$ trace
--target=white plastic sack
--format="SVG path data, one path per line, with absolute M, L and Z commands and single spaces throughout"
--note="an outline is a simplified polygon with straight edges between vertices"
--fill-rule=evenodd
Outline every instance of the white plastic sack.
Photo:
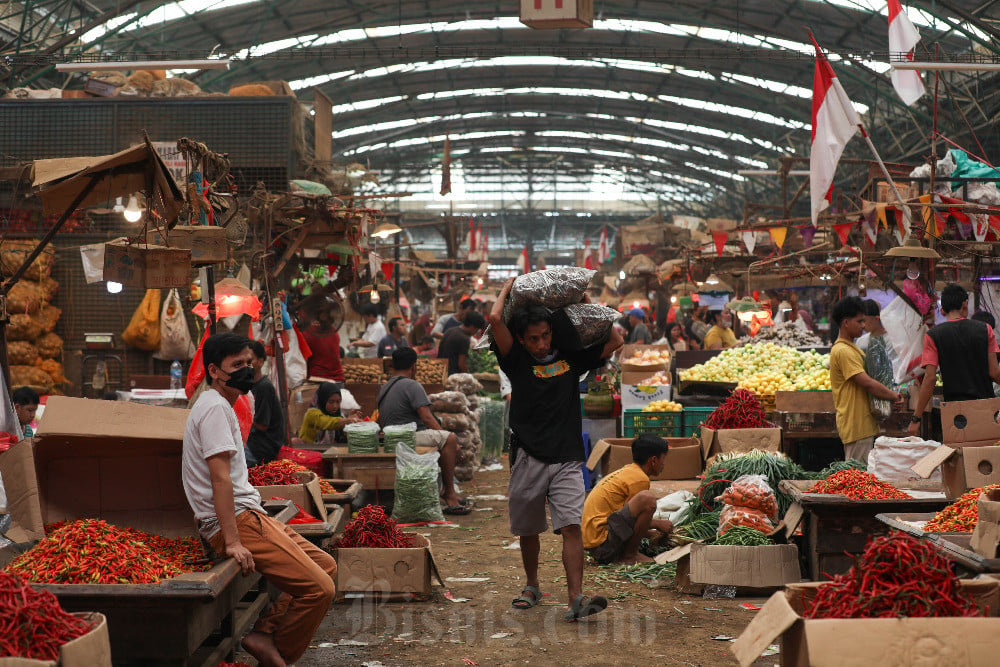
M 341 387 L 341 414 L 348 414 L 353 411 L 362 409 L 360 405 L 351 392 L 344 387 Z
M 160 348 L 153 356 L 158 359 L 167 360 L 190 360 L 193 356 L 196 349 L 190 334 L 187 321 L 177 288 L 170 290 L 162 305 L 160 321 Z
M 288 330 L 287 334 L 288 346 L 284 353 L 287 388 L 291 391 L 304 383 L 308 375 L 306 360 L 302 353 L 295 330 Z M 251 337 L 267 346 L 271 344 L 274 338 L 273 328 L 269 321 L 262 320 L 251 323 Z M 262 368 L 262 374 L 270 379 L 274 385 L 278 386 L 276 366 L 273 357 L 269 357 Z
M 85 245 L 80 248 L 82 262 L 86 283 L 90 284 L 103 281 L 104 266 L 105 244 L 101 243 L 99 244 Z
M 684 490 L 680 490 L 658 499 L 656 509 L 653 516 L 654 520 L 665 520 L 670 521 L 673 525 L 677 525 L 681 523 L 686 519 L 690 509 L 689 501 L 694 497 L 691 492 Z
M 894 379 L 897 385 L 923 375 L 923 369 L 920 365 L 924 339 L 927 329 L 923 322 L 923 318 L 898 297 L 881 311 L 881 320 L 887 332 L 886 339 L 896 352 L 898 363 L 894 369 Z
M 928 454 L 940 447 L 941 443 L 921 439 L 914 436 L 899 438 L 882 436 L 877 438 L 869 455 L 867 463 L 867 471 L 881 479 L 890 481 L 921 479 L 910 468 Z M 941 472 L 939 467 L 934 472 L 929 479 L 936 481 L 941 481 Z

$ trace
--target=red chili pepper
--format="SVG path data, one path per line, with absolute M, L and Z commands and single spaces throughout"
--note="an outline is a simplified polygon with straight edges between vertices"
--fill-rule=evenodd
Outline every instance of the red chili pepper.
M 382 507 L 375 505 L 367 505 L 359 510 L 356 517 L 345 526 L 343 536 L 335 546 L 343 548 L 410 548 L 414 546 L 411 536 L 400 531 L 395 522 L 386 516 Z
M 746 389 L 741 388 L 733 391 L 725 401 L 708 416 L 703 425 L 712 429 L 766 428 L 773 425 L 766 420 L 766 414 L 762 405 L 755 394 Z
M 8 573 L 0 572 L 0 657 L 20 657 L 54 661 L 59 660 L 60 646 L 89 632 L 92 628 L 91 624 L 84 620 L 66 613 L 59 605 L 54 595 L 46 591 L 37 591 L 28 585 L 19 577 Z
M 832 581 L 816 589 L 815 597 L 810 601 L 806 601 L 803 615 L 808 618 L 882 618 L 905 617 L 959 617 L 984 615 L 959 587 L 958 580 L 951 572 L 947 561 L 928 544 L 903 533 L 894 533 L 888 536 L 872 539 L 849 573 L 835 576 Z
M 924 532 L 960 532 L 969 533 L 973 532 L 978 521 L 978 499 L 981 494 L 992 489 L 1000 489 L 1000 485 L 987 485 L 989 486 L 974 489 L 961 496 L 953 503 L 942 510 L 929 522 L 924 527 Z
M 908 499 L 912 497 L 890 484 L 864 471 L 849 469 L 832 474 L 825 479 L 816 483 L 808 489 L 807 493 L 830 494 L 844 495 L 855 500 L 875 500 Z

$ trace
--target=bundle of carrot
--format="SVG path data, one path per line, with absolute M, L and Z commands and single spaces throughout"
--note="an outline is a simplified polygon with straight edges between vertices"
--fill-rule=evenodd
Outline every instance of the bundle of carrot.
M 954 502 L 937 513 L 934 518 L 924 526 L 923 531 L 938 533 L 945 532 L 972 533 L 975 529 L 978 519 L 978 499 L 981 494 L 992 489 L 1000 489 L 1000 485 L 990 485 L 974 489 L 962 495 Z
M 966 617 L 983 615 L 974 602 L 961 590 L 958 579 L 951 571 L 947 560 L 936 552 L 932 546 L 904 533 L 895 533 L 870 540 L 865 550 L 848 573 L 835 576 L 832 581 L 819 587 L 813 599 L 806 602 L 803 615 L 808 618 L 892 618 L 915 617 Z
M 0 572 L 0 629 L 0 657 L 18 657 L 49 661 L 59 660 L 61 646 L 90 632 L 91 624 L 81 618 L 66 613 L 51 592 L 35 590 L 19 577 L 8 573 Z
M 848 469 L 832 474 L 824 480 L 817 482 L 807 490 L 807 493 L 830 494 L 840 494 L 854 500 L 878 500 L 911 499 L 912 497 L 886 482 L 869 473 L 858 470 Z

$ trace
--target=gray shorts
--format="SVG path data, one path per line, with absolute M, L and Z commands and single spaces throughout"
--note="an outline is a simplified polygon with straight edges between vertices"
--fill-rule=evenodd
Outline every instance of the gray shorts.
M 587 550 L 598 564 L 607 564 L 615 561 L 622 556 L 625 546 L 634 534 L 635 518 L 631 514 L 627 503 L 619 510 L 608 516 L 607 529 L 608 533 L 606 539 L 600 546 Z
M 574 462 L 547 464 L 532 457 L 520 448 L 511 469 L 508 489 L 510 530 L 514 536 L 532 536 L 545 532 L 548 526 L 545 510 L 547 500 L 554 533 L 559 533 L 562 528 L 573 525 L 581 525 L 585 493 L 581 466 L 583 462 Z

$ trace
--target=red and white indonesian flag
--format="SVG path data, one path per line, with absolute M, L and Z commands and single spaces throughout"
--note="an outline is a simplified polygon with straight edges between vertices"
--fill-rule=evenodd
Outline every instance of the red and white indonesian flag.
M 899 0 L 888 0 L 889 25 L 888 30 L 889 52 L 897 58 L 903 53 L 908 60 L 913 60 L 913 49 L 920 39 L 919 33 L 902 9 Z M 925 91 L 919 71 L 913 70 L 901 70 L 893 69 L 891 76 L 892 83 L 897 93 L 905 104 L 911 105 L 924 95 Z
M 467 259 L 470 261 L 474 261 L 478 259 L 477 233 L 472 216 L 470 217 L 468 223 L 468 230 L 466 238 L 467 252 Z
M 597 258 L 598 264 L 602 264 L 610 258 L 610 253 L 606 225 L 602 229 L 598 245 Z
M 518 269 L 521 274 L 529 273 L 530 269 L 530 261 L 527 247 L 525 246 L 522 251 L 518 258 L 517 263 Z
M 811 215 L 813 226 L 817 225 L 819 213 L 829 206 L 836 167 L 846 145 L 859 128 L 861 121 L 825 56 L 810 33 L 816 48 L 812 113 L 812 134 L 810 160 Z

